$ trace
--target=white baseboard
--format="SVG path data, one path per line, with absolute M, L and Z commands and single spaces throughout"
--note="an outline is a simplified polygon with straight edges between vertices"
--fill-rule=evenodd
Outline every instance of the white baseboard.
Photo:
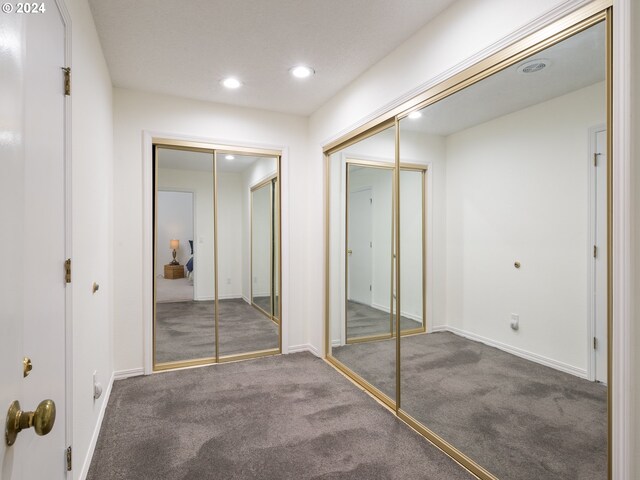
M 238 299 L 245 298 L 241 295 L 243 294 L 227 294 L 225 295 L 220 295 L 218 296 L 219 300 L 236 299 Z M 212 298 L 213 301 L 216 298 Z
M 454 327 L 450 326 L 437 326 L 432 329 L 433 332 L 437 332 L 446 331 L 471 340 L 479 342 L 506 352 L 527 360 L 567 373 L 574 375 L 581 378 L 587 379 L 587 374 L 586 369 L 581 369 L 572 365 L 562 362 L 512 346 Z
M 144 368 L 141 367 L 139 368 L 130 369 L 115 371 L 113 375 L 114 379 L 115 380 L 119 380 L 131 377 L 144 375 Z
M 401 316 L 415 321 L 419 323 L 423 322 L 422 321 L 421 317 L 418 315 L 402 311 L 401 312 Z M 389 314 L 390 310 L 388 307 L 376 304 L 372 304 L 371 307 Z
M 334 347 L 338 347 L 342 346 L 342 343 L 340 339 L 335 339 L 331 341 L 331 346 Z
M 90 442 L 88 450 L 78 477 L 79 480 L 85 480 L 89 470 L 99 436 L 105 413 L 109 400 L 115 378 L 115 371 L 111 376 L 106 390 L 104 393 L 102 403 L 96 424 Z
M 321 356 L 318 349 L 314 346 L 310 344 L 302 344 L 298 345 L 289 346 L 288 353 L 294 353 L 303 352 L 307 351 L 318 357 L 322 357 Z
M 194 297 L 194 301 L 211 301 L 215 300 L 215 297 L 213 296 L 201 296 L 199 297 Z

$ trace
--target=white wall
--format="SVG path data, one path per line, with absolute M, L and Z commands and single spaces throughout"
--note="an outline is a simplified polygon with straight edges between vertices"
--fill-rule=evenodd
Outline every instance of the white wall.
M 306 270 L 307 248 L 306 224 L 308 220 L 306 188 L 307 168 L 307 120 L 302 117 L 183 99 L 162 95 L 119 89 L 114 89 L 115 207 L 115 273 L 119 279 L 115 287 L 115 356 L 116 370 L 140 369 L 144 367 L 143 336 L 143 302 L 152 302 L 141 295 L 143 284 L 143 204 L 142 191 L 143 131 L 218 140 L 233 144 L 256 144 L 287 148 L 285 163 L 283 167 L 283 307 L 289 307 L 284 320 L 283 348 L 307 344 L 307 313 L 305 285 L 309 274 Z
M 194 193 L 168 190 L 158 192 L 157 201 L 157 229 L 156 275 L 164 275 L 163 266 L 173 261 L 173 253 L 170 247 L 170 241 L 174 239 L 179 240 L 179 247 L 176 252 L 176 259 L 183 267 L 191 257 L 189 241 L 195 239 L 194 232 Z
M 243 270 L 243 251 L 241 247 L 243 240 L 242 209 L 243 201 L 243 188 L 242 175 L 238 173 L 218 172 L 218 221 L 217 225 L 218 253 L 218 294 L 220 299 L 242 297 L 242 291 L 243 277 L 247 275 Z
M 88 469 L 93 441 L 97 438 L 96 428 L 100 419 L 100 414 L 106 395 L 97 400 L 93 400 L 93 372 L 98 371 L 98 379 L 106 389 L 113 371 L 113 264 L 113 119 L 111 82 L 90 11 L 86 0 L 66 0 L 72 19 L 72 201 L 72 233 L 73 277 L 72 281 L 73 355 L 73 417 L 74 479 L 80 478 Z M 92 294 L 92 282 L 100 284 L 99 292 Z
M 448 325 L 552 360 L 586 374 L 588 357 L 587 353 L 589 246 L 589 212 L 588 193 L 590 160 L 588 128 L 606 122 L 605 85 L 600 83 L 594 85 L 451 135 L 446 140 L 447 194 L 447 287 Z M 520 329 L 515 333 L 510 327 L 510 313 L 520 314 Z M 521 261 L 522 268 L 514 269 L 514 261 Z

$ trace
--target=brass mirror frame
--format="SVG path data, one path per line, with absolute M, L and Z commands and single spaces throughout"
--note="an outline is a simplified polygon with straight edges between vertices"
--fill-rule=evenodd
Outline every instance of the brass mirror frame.
M 277 210 L 275 203 L 273 200 L 277 193 L 278 176 L 275 174 L 270 176 L 250 187 L 250 196 L 251 200 L 250 215 L 250 276 L 250 295 L 251 305 L 278 325 L 280 322 L 278 312 L 276 312 L 275 295 L 276 295 L 274 266 L 275 252 L 274 248 L 275 244 L 275 232 L 274 227 Z M 268 312 L 254 302 L 253 287 L 253 240 L 254 200 L 253 193 L 265 187 L 269 187 L 269 198 L 271 203 L 270 218 L 270 239 L 271 245 L 270 250 L 269 270 L 271 312 Z
M 278 291 L 281 298 L 278 304 L 278 347 L 269 349 L 229 355 L 219 355 L 219 306 L 218 283 L 218 185 L 217 158 L 218 154 L 233 154 L 272 158 L 276 160 L 276 173 L 269 178 L 276 178 L 276 183 L 280 184 L 281 174 L 282 151 L 278 150 L 265 149 L 182 140 L 159 137 L 153 137 L 152 142 L 153 184 L 153 248 L 152 271 L 153 301 L 152 310 L 153 314 L 152 335 L 152 368 L 154 372 L 197 366 L 228 362 L 273 355 L 282 354 L 282 265 L 281 188 L 276 188 L 276 196 L 278 220 L 278 260 L 277 264 L 278 274 Z M 215 305 L 214 321 L 215 337 L 215 355 L 210 357 L 180 361 L 157 363 L 156 358 L 156 277 L 157 273 L 156 268 L 157 249 L 158 161 L 157 151 L 162 148 L 176 150 L 182 150 L 212 154 L 213 180 L 214 269 L 215 283 L 214 287 Z
M 401 171 L 399 121 L 414 111 L 424 108 L 483 79 L 598 23 L 604 22 L 606 30 L 606 80 L 607 182 L 607 315 L 607 386 L 608 478 L 612 479 L 612 422 L 611 399 L 613 378 L 612 373 L 613 261 L 613 192 L 612 103 L 613 95 L 612 84 L 613 0 L 595 0 L 528 36 L 416 95 L 411 99 L 331 142 L 323 146 L 325 210 L 324 216 L 325 252 L 324 359 L 390 408 L 398 417 L 479 478 L 483 480 L 497 480 L 497 477 L 456 447 L 402 410 L 400 381 L 401 371 L 401 335 L 396 335 L 396 397 L 395 401 L 331 355 L 330 317 L 330 236 L 330 181 L 331 155 L 395 125 L 395 172 Z M 397 315 L 401 306 L 400 257 L 400 234 L 399 221 L 395 225 L 396 264 L 395 275 L 397 294 L 395 309 Z M 395 202 L 395 216 L 399 220 L 399 175 L 396 175 Z

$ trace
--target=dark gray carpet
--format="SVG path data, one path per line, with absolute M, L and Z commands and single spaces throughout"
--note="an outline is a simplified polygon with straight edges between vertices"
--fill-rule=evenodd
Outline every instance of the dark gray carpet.
M 347 338 L 350 339 L 382 334 L 389 334 L 391 330 L 390 319 L 389 313 L 358 302 L 347 301 Z M 401 317 L 401 331 L 404 331 L 421 327 L 421 323 L 405 317 Z
M 520 358 L 494 348 L 446 332 L 403 337 L 401 353 L 401 408 L 482 465 L 500 478 L 518 480 L 603 480 L 607 478 L 607 387 Z M 394 366 L 389 363 L 390 352 L 395 352 L 395 342 L 385 341 L 348 345 L 334 350 L 334 356 L 385 392 L 395 392 Z
M 215 357 L 215 330 L 214 321 L 215 301 L 192 301 L 188 302 L 158 303 L 156 307 L 156 362 L 159 363 Z M 241 299 L 220 300 L 219 325 L 219 355 L 229 355 L 269 349 L 279 347 L 279 338 L 278 327 L 266 316 Z
M 324 362 L 307 352 L 133 378 L 115 381 L 87 480 L 190 480 L 225 479 L 304 480 L 461 479 L 469 480 L 473 477 Z

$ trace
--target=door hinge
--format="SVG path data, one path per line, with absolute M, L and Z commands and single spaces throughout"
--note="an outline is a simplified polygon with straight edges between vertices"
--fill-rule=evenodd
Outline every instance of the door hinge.
M 71 283 L 71 259 L 67 259 L 65 262 L 65 282 L 67 283 Z
M 70 67 L 62 67 L 62 69 L 64 73 L 64 92 L 65 96 L 70 96 L 71 92 L 71 71 Z
M 603 154 L 601 153 L 594 153 L 594 167 L 597 167 L 599 162 L 599 157 Z
M 66 465 L 67 471 L 71 471 L 72 469 L 72 448 L 70 445 L 66 450 Z
M 593 337 L 593 348 L 594 350 L 597 349 L 598 344 L 597 339 L 596 337 Z
M 597 258 L 598 250 L 597 246 L 595 244 L 593 247 L 593 257 L 596 258 Z

